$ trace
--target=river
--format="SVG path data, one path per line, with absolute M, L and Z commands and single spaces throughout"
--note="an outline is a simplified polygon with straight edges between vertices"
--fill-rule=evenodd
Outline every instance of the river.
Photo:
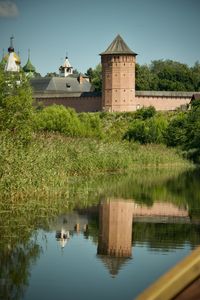
M 200 242 L 200 173 L 197 169 L 183 172 L 147 170 L 127 175 L 113 175 L 89 178 L 71 179 L 66 198 L 52 200 L 43 205 L 43 200 L 30 199 L 30 203 L 10 204 L 6 206 L 1 203 L 0 237 L 0 299 L 23 299 L 27 300 L 38 299 L 58 300 L 62 299 L 77 300 L 81 299 L 128 300 L 133 299 L 148 286 L 193 250 Z M 52 203 L 57 203 L 55 208 Z

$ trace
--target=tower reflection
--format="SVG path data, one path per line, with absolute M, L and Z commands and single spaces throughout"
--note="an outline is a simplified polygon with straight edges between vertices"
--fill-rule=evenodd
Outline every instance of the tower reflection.
M 97 253 L 103 255 L 107 255 L 115 257 L 131 257 L 132 233 L 132 228 L 133 206 L 133 202 L 128 201 L 121 199 L 113 200 L 115 199 L 108 199 L 100 203 L 99 212 L 99 231 L 98 246 Z

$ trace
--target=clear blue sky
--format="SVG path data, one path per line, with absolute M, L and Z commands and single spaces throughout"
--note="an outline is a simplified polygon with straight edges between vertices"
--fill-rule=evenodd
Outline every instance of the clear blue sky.
M 26 62 L 29 48 L 31 49 L 31 58 L 32 62 L 40 73 L 44 75 L 48 72 L 52 72 L 57 71 L 67 52 L 70 61 L 74 68 L 82 72 L 86 72 L 89 67 L 95 67 L 100 61 L 99 53 L 105 50 L 115 37 L 119 33 L 128 45 L 134 52 L 138 53 L 137 60 L 139 64 L 149 64 L 152 60 L 163 59 L 169 59 L 176 60 L 191 66 L 200 58 L 200 0 L 86 0 L 22 0 L 0 1 L 0 47 L 1 53 L 4 47 L 6 52 L 9 45 L 9 38 L 13 34 L 15 38 L 14 42 L 15 52 L 19 51 L 23 66 Z

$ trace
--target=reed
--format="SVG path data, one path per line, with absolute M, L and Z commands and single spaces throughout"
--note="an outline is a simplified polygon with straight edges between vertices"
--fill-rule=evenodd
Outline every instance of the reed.
M 141 145 L 127 142 L 98 140 L 90 138 L 71 138 L 58 134 L 36 134 L 29 145 L 25 147 L 15 140 L 2 135 L 0 137 L 0 196 L 4 198 L 9 197 L 12 199 L 16 199 L 33 196 L 46 197 L 58 197 L 62 194 L 68 192 L 68 180 L 73 176 L 84 176 L 97 174 L 114 173 L 118 172 L 123 173 L 143 168 L 161 168 L 165 167 L 170 168 L 186 168 L 192 165 L 178 154 L 175 149 L 170 149 L 162 145 Z

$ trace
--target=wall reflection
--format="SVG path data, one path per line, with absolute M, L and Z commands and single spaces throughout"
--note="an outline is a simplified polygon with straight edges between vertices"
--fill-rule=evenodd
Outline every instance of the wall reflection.
M 98 246 L 97 253 L 103 255 L 108 255 L 114 257 L 131 257 L 132 248 L 132 222 L 134 221 L 138 222 L 163 223 L 189 223 L 190 221 L 188 209 L 184 207 L 179 207 L 170 203 L 154 202 L 152 206 L 149 206 L 138 204 L 132 200 L 118 199 L 114 199 L 110 198 L 101 202 L 99 208 L 99 229 Z

